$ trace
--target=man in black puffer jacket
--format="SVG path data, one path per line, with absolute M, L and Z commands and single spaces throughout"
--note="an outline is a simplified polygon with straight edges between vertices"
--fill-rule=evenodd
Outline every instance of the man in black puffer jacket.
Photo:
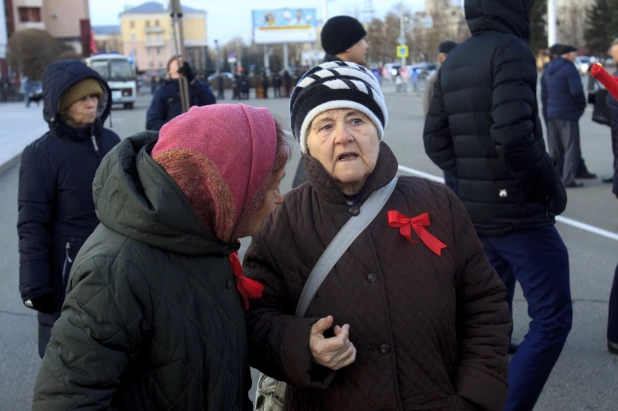
M 39 356 L 43 357 L 53 325 L 59 316 L 72 263 L 81 246 L 99 224 L 95 211 L 92 192 L 92 185 L 96 171 L 103 157 L 120 141 L 117 135 L 102 126 L 110 112 L 112 103 L 110 89 L 98 73 L 79 61 L 61 61 L 52 64 L 45 71 L 43 77 L 44 109 L 43 114 L 50 127 L 50 131 L 26 147 L 22 155 L 19 182 L 18 207 L 18 224 L 20 263 L 20 292 L 25 305 L 38 311 L 38 338 Z
M 516 280 L 520 283 L 527 301 L 532 322 L 528 333 L 512 360 L 509 370 L 509 393 L 505 410 L 532 410 L 554 365 L 560 354 L 571 327 L 572 311 L 569 278 L 568 252 L 555 227 L 555 217 L 566 208 L 566 191 L 544 146 L 536 95 L 537 74 L 535 59 L 527 44 L 530 33 L 529 15 L 533 0 L 465 0 L 466 18 L 473 36 L 453 50 L 440 70 L 424 131 L 424 141 L 427 154 L 441 169 L 455 172 L 459 182 L 458 195 L 464 203 L 482 241 L 489 259 L 507 286 L 507 301 L 511 306 Z

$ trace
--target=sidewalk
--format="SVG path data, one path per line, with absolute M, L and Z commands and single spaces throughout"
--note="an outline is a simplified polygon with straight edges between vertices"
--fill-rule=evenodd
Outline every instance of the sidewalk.
M 28 144 L 42 136 L 48 129 L 48 124 L 44 121 L 42 113 L 43 106 L 42 101 L 38 108 L 35 103 L 31 103 L 30 107 L 26 108 L 24 103 L 4 103 L 0 104 L 0 174 L 1 174 L 20 159 L 22 151 Z

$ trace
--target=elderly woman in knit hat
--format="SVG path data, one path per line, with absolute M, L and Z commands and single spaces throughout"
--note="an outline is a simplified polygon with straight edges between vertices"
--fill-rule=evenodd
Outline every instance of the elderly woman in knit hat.
M 263 288 L 259 283 L 245 278 L 236 253 L 239 248 L 238 239 L 256 233 L 262 222 L 283 199 L 279 186 L 290 151 L 282 130 L 267 109 L 236 105 L 212 105 L 193 108 L 164 125 L 160 132 L 145 132 L 128 138 L 106 157 L 94 181 L 94 200 L 101 223 L 86 243 L 74 263 L 61 316 L 55 326 L 35 385 L 34 410 L 86 409 L 216 411 L 251 410 L 248 394 L 251 382 L 248 360 L 245 314 L 250 298 L 259 297 Z
M 248 319 L 250 364 L 272 378 L 288 383 L 284 397 L 285 409 L 298 410 L 501 410 L 506 400 L 510 318 L 503 285 L 487 258 L 463 205 L 449 188 L 417 177 L 397 177 L 398 160 L 383 139 L 387 122 L 386 106 L 376 78 L 363 66 L 345 62 L 328 62 L 309 70 L 293 92 L 290 103 L 293 134 L 300 143 L 309 182 L 288 193 L 282 206 L 273 213 L 253 240 L 245 258 L 245 274 L 265 286 L 262 296 L 249 308 Z M 352 237 L 348 228 L 363 229 Z M 269 398 L 258 396 L 257 404 Z
M 24 149 L 21 159 L 18 204 L 19 209 L 18 224 L 20 263 L 20 293 L 25 306 L 38 311 L 38 354 L 43 357 L 53 324 L 59 316 L 72 263 L 80 248 L 99 223 L 92 198 L 92 185 L 97 168 L 105 155 L 120 141 L 117 135 L 103 126 L 111 108 L 111 93 L 106 83 L 97 72 L 78 61 L 59 61 L 48 66 L 43 75 L 44 110 L 43 115 L 49 126 L 49 131 Z

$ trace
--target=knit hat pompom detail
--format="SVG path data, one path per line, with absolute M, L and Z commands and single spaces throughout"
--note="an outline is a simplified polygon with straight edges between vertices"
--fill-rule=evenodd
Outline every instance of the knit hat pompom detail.
M 353 109 L 362 112 L 373 122 L 378 131 L 378 136 L 382 141 L 388 117 L 384 96 L 378 81 L 371 71 L 360 65 L 355 63 L 339 61 L 334 61 L 321 64 L 309 70 L 301 79 L 294 90 L 290 102 L 290 108 L 292 131 L 295 138 L 300 144 L 302 153 L 307 153 L 307 136 L 310 125 L 315 117 L 326 111 L 334 109 Z
M 62 94 L 59 104 L 59 112 L 64 113 L 75 103 L 85 97 L 95 95 L 100 99 L 103 94 L 103 90 L 99 81 L 94 78 L 87 78 L 75 84 Z

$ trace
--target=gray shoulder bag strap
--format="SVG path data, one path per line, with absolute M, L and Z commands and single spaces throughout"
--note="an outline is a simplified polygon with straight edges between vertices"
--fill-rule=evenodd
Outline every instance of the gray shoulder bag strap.
M 303 318 L 310 303 L 315 294 L 326 277 L 343 254 L 360 234 L 375 218 L 382 209 L 390 197 L 396 186 L 397 182 L 397 176 L 391 182 L 373 193 L 362 206 L 360 214 L 357 216 L 349 219 L 333 239 L 319 259 L 311 272 L 305 285 L 301 293 L 295 314 L 297 318 Z

